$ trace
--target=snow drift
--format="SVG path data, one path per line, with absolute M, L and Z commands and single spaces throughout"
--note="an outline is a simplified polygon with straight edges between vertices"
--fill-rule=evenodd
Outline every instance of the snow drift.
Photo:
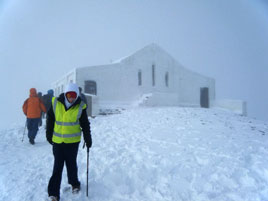
M 65 168 L 63 174 L 61 200 L 66 201 L 79 201 L 83 200 L 100 201 L 182 201 L 187 200 L 198 201 L 218 200 L 223 201 L 254 201 L 268 199 L 268 141 L 267 137 L 268 131 L 267 123 L 259 121 L 218 109 L 182 108 L 172 107 L 168 108 L 148 108 L 128 109 L 120 114 L 104 116 L 99 116 L 91 120 L 93 142 L 93 146 L 90 151 L 89 180 L 89 197 L 85 197 L 86 181 L 86 150 L 80 145 L 78 157 L 79 177 L 82 184 L 82 192 L 78 195 L 73 195 L 69 192 L 63 192 L 68 185 Z M 48 181 L 52 173 L 53 159 L 51 145 L 46 142 L 44 126 L 40 129 L 34 146 L 29 144 L 26 137 L 25 142 L 21 142 L 24 126 L 24 122 L 9 129 L 0 131 L 1 139 L 0 150 L 0 200 L 23 201 L 38 201 L 48 199 L 46 190 Z

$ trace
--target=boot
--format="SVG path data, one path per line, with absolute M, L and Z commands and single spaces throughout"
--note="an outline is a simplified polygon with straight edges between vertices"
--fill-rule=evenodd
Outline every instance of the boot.
M 58 197 L 56 196 L 49 196 L 50 201 L 59 201 Z
M 80 186 L 72 186 L 72 193 L 74 194 L 78 194 L 80 191 Z
M 30 144 L 34 145 L 35 144 L 34 139 L 30 138 L 29 140 Z

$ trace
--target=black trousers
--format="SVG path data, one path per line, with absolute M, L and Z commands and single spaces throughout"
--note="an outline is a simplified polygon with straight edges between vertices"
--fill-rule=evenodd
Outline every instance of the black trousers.
M 79 182 L 78 178 L 77 157 L 79 145 L 79 143 L 64 144 L 66 143 L 58 144 L 54 143 L 53 145 L 54 165 L 53 169 L 53 173 L 49 181 L 48 188 L 48 195 L 51 196 L 56 196 L 60 199 L 60 188 L 64 163 L 65 162 L 67 170 L 68 182 L 70 184 L 73 186 L 80 186 L 80 182 Z

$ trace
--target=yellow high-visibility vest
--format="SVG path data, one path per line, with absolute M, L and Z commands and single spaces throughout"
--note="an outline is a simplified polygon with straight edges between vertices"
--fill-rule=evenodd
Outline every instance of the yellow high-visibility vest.
M 52 103 L 55 116 L 54 130 L 52 140 L 53 142 L 58 144 L 63 143 L 73 143 L 80 142 L 81 138 L 81 131 L 79 119 L 80 119 L 82 112 L 82 110 L 86 108 L 86 104 L 82 101 L 78 104 L 66 111 L 64 106 L 59 100 L 58 102 L 56 97 L 52 97 Z

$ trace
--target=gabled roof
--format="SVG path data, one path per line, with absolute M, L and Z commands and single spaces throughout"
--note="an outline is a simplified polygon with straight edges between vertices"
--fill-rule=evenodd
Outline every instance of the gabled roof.
M 172 56 L 170 55 L 163 49 L 158 45 L 156 43 L 152 43 L 135 52 L 127 56 L 121 58 L 112 62 L 113 63 L 120 63 L 136 55 L 140 54 L 144 52 L 161 52 L 166 55 L 167 55 L 172 58 Z
M 101 66 L 107 66 L 107 67 L 111 66 L 111 64 L 117 64 L 122 63 L 134 57 L 145 54 L 150 55 L 150 54 L 155 55 L 163 55 L 163 56 L 172 60 L 181 68 L 185 70 L 194 74 L 209 78 L 210 77 L 208 77 L 196 72 L 184 67 L 184 66 L 175 59 L 167 52 L 165 50 L 155 43 L 152 43 L 148 45 L 127 56 L 126 56 L 114 61 L 110 64 L 102 65 L 93 66 L 79 67 L 82 68 L 89 68 Z
M 113 64 L 120 63 L 121 63 L 139 55 L 145 54 L 149 54 L 162 55 L 172 60 L 181 68 L 187 71 L 197 75 L 200 76 L 207 77 L 205 78 L 210 78 L 187 68 L 186 68 L 179 62 L 175 59 L 167 52 L 165 50 L 155 43 L 152 43 L 148 45 L 139 50 L 128 56 L 126 56 L 113 62 Z M 211 79 L 213 79 L 212 77 Z

